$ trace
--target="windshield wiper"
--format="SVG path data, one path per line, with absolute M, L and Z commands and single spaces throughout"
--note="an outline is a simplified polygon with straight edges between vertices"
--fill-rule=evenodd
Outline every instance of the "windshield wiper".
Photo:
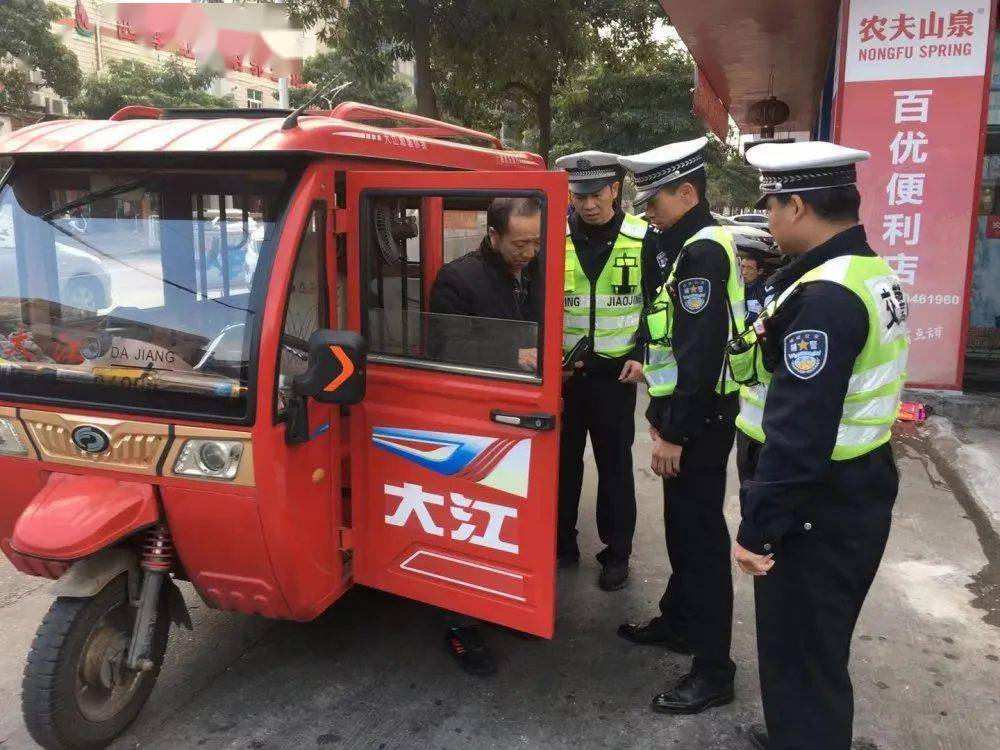
M 41 214 L 40 219 L 47 220 L 73 209 L 89 203 L 96 199 L 107 197 L 129 192 L 137 187 L 146 183 L 151 176 L 148 174 L 130 181 L 99 190 L 89 192 L 73 200 L 51 209 Z

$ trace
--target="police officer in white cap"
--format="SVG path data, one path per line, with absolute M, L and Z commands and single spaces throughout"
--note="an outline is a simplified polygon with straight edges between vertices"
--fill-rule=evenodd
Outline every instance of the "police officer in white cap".
M 889 442 L 905 377 L 907 359 L 906 304 L 893 270 L 869 246 L 860 218 L 855 164 L 868 158 L 865 152 L 820 141 L 789 144 L 761 144 L 747 151 L 747 160 L 761 171 L 762 206 L 769 210 L 771 232 L 792 262 L 769 279 L 776 296 L 745 336 L 728 347 L 733 371 L 749 384 L 741 390 L 740 451 L 742 521 L 733 553 L 739 567 L 754 578 L 759 669 L 766 728 L 756 724 L 750 731 L 752 745 L 770 750 L 848 750 L 852 743 L 853 698 L 848 660 L 854 626 L 885 549 L 899 481 Z
M 704 136 L 619 160 L 634 175 L 638 191 L 637 202 L 645 204 L 645 216 L 660 234 L 655 248 L 665 269 L 666 283 L 649 290 L 645 317 L 646 361 L 644 372 L 651 400 L 646 414 L 653 443 L 651 469 L 663 478 L 665 532 L 672 574 L 659 605 L 660 614 L 645 625 L 625 624 L 618 629 L 619 636 L 636 643 L 663 646 L 678 653 L 694 655 L 690 672 L 675 685 L 653 698 L 652 709 L 663 713 L 692 714 L 732 701 L 735 666 L 730 657 L 733 600 L 729 536 L 723 512 L 728 457 L 734 441 L 738 386 L 723 367 L 727 340 L 741 332 L 745 324 L 743 289 L 733 237 L 714 220 L 705 196 L 707 140 Z
M 599 585 L 610 592 L 626 585 L 636 519 L 636 506 L 632 460 L 637 383 L 642 379 L 641 348 L 638 337 L 642 308 L 641 249 L 647 223 L 622 211 L 619 200 L 623 172 L 616 155 L 597 151 L 587 151 L 558 158 L 555 166 L 568 172 L 571 208 L 567 224 L 564 295 L 564 352 L 570 352 L 582 338 L 587 340 L 589 350 L 565 384 L 559 479 L 558 557 L 561 565 L 575 564 L 579 558 L 576 527 L 584 467 L 583 457 L 589 432 L 598 473 L 596 517 L 599 536 L 605 547 L 596 555 L 602 566 Z

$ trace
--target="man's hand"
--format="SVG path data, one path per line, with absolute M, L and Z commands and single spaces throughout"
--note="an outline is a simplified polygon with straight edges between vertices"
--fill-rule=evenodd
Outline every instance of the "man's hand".
M 538 363 L 537 348 L 518 349 L 518 365 L 520 369 L 531 372 L 536 372 Z
M 675 477 L 679 474 L 682 451 L 682 446 L 667 442 L 657 432 L 651 428 L 651 435 L 653 443 L 651 462 L 651 470 L 659 476 L 669 478 Z
M 732 554 L 733 558 L 740 570 L 746 574 L 753 576 L 764 576 L 774 565 L 774 554 L 760 555 L 752 552 L 746 549 L 739 544 L 734 542 Z
M 643 378 L 642 364 L 633 360 L 629 360 L 625 362 L 619 377 L 620 382 L 628 384 L 633 384 L 641 382 Z

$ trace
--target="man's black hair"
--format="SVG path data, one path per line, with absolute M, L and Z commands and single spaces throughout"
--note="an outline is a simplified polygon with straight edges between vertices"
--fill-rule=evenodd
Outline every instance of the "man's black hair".
M 501 235 L 507 234 L 511 216 L 535 216 L 541 212 L 541 206 L 538 200 L 528 197 L 499 197 L 492 201 L 487 211 L 487 225 Z
M 791 200 L 791 195 L 797 195 L 821 218 L 832 222 L 851 221 L 856 223 L 860 221 L 859 211 L 861 202 L 860 194 L 855 185 L 843 186 L 804 191 L 800 193 L 781 193 L 774 196 L 783 206 Z
M 689 183 L 695 188 L 697 196 L 700 201 L 704 200 L 707 192 L 707 175 L 704 167 L 701 167 L 693 172 L 663 187 L 668 193 L 673 194 L 685 183 Z

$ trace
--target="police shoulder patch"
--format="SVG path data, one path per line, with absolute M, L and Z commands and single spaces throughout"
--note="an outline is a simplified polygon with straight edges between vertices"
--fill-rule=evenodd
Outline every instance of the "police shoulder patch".
M 784 360 L 789 371 L 798 378 L 805 380 L 815 377 L 823 368 L 828 358 L 829 350 L 827 334 L 823 331 L 811 329 L 794 331 L 784 337 Z
M 708 304 L 711 292 L 711 281 L 705 278 L 698 277 L 682 280 L 677 285 L 677 291 L 680 304 L 683 309 L 689 313 L 696 314 L 704 310 Z

